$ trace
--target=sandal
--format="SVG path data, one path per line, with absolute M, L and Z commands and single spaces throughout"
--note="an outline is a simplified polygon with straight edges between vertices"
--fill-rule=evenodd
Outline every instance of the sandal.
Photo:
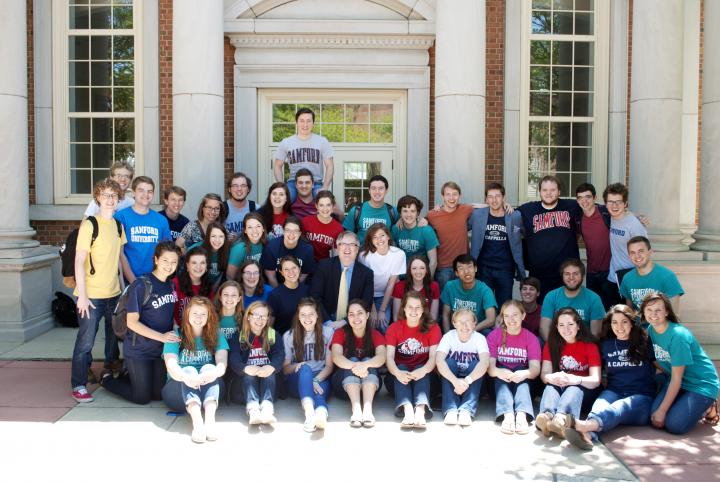
M 566 440 L 571 444 L 576 447 L 582 450 L 586 451 L 590 451 L 593 447 L 593 443 L 586 440 L 582 433 L 573 428 L 566 428 L 564 432 Z
M 362 425 L 367 428 L 370 428 L 375 426 L 376 421 L 374 416 L 373 415 L 369 415 L 364 417 L 362 421 Z
M 520 435 L 524 435 L 528 433 L 529 433 L 529 425 L 525 416 L 524 416 L 520 418 L 516 418 L 515 425 L 515 433 Z
M 350 420 L 350 426 L 354 428 L 357 428 L 362 427 L 363 423 L 361 416 L 357 416 L 353 415 Z
M 708 409 L 703 418 L 702 422 L 706 424 L 713 425 L 717 425 L 720 420 L 720 414 L 718 410 L 718 403 L 716 399 L 711 405 Z
M 564 414 L 556 413 L 552 420 L 548 422 L 547 427 L 548 431 L 554 433 L 561 438 L 565 438 L 565 429 L 574 427 L 574 419 L 572 415 L 568 414 Z
M 548 428 L 548 425 L 553 418 L 553 414 L 549 412 L 539 413 L 536 418 L 535 423 L 536 428 L 542 432 L 545 437 L 550 437 L 550 432 Z
M 510 418 L 504 418 L 501 425 L 501 432 L 505 434 L 511 435 L 511 434 L 515 433 L 516 427 L 516 425 L 514 421 Z
M 401 428 L 413 428 L 415 425 L 415 421 L 414 414 L 409 414 L 404 417 L 401 422 L 400 425 Z

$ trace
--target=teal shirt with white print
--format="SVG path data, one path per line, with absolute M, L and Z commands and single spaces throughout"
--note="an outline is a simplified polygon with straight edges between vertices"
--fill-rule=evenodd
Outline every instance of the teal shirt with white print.
M 431 226 L 426 226 L 422 227 L 416 226 L 410 229 L 401 229 L 397 226 L 393 226 L 391 230 L 393 240 L 398 248 L 404 251 L 408 260 L 413 256 L 420 255 L 427 257 L 427 252 L 438 247 L 439 243 L 437 236 L 434 230 Z
M 165 343 L 163 350 L 163 359 L 168 354 L 175 354 L 178 358 L 178 363 L 181 368 L 191 366 L 199 371 L 205 365 L 210 364 L 215 365 L 215 353 L 207 350 L 203 342 L 202 337 L 195 337 L 195 350 L 190 350 L 186 348 L 181 349 L 180 342 Z M 218 339 L 218 343 L 215 351 L 224 350 L 229 351 L 229 346 L 224 336 L 219 334 Z M 175 334 L 180 337 L 180 332 L 176 328 Z
M 235 315 L 229 315 L 227 316 L 223 316 L 220 320 L 219 326 L 219 330 L 226 340 L 227 341 L 238 333 L 238 324 L 236 320 Z
M 369 201 L 365 201 L 361 207 L 357 206 L 353 206 L 348 213 L 343 222 L 343 227 L 347 230 L 357 233 L 361 247 L 364 242 L 365 235 L 369 227 L 376 223 L 380 223 L 386 225 L 390 229 L 393 223 L 389 215 L 388 208 L 384 202 L 380 208 L 374 208 Z M 395 220 L 399 218 L 395 207 L 389 206 Z M 355 210 L 361 209 L 357 224 L 357 231 L 355 224 Z

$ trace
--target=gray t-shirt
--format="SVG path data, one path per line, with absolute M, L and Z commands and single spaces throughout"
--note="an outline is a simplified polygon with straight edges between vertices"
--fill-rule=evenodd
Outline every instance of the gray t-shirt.
M 323 326 L 322 331 L 324 347 L 323 356 L 322 360 L 314 360 L 315 337 L 314 332 L 306 332 L 304 339 L 304 360 L 314 373 L 321 371 L 325 366 L 325 356 L 330 349 L 330 345 L 334 331 L 332 327 Z M 293 330 L 291 329 L 284 333 L 283 340 L 285 351 L 285 358 L 292 363 L 296 363 L 300 361 L 298 356 L 295 355 L 293 344 Z
M 244 217 L 249 213 L 250 206 L 250 202 L 248 199 L 243 208 L 236 208 L 230 200 L 226 203 L 228 207 L 228 215 L 225 222 L 225 226 L 228 232 L 232 234 L 236 237 L 239 237 L 242 233 Z
M 611 219 L 610 234 L 611 259 L 608 280 L 617 284 L 617 271 L 634 267 L 628 254 L 627 243 L 632 237 L 639 236 L 643 236 L 647 237 L 647 232 L 645 228 L 634 214 L 628 212 L 621 220 Z
M 297 171 L 302 168 L 306 168 L 310 170 L 313 176 L 315 182 L 323 182 L 324 160 L 334 157 L 334 150 L 325 137 L 316 134 L 312 134 L 307 140 L 302 140 L 296 135 L 291 136 L 284 139 L 280 143 L 276 152 L 276 158 L 284 161 L 289 164 L 290 172 L 290 179 L 294 179 Z

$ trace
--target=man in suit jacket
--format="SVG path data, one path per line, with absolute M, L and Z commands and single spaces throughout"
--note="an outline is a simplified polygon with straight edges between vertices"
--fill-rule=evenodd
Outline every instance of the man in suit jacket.
M 350 231 L 345 231 L 338 236 L 336 243 L 338 256 L 323 260 L 319 264 L 313 276 L 311 287 L 311 295 L 321 305 L 323 320 L 329 320 L 336 321 L 340 285 L 343 268 L 347 268 L 346 277 L 348 288 L 347 301 L 357 298 L 364 300 L 368 308 L 372 306 L 373 296 L 373 271 L 369 268 L 356 261 L 359 250 L 359 242 L 356 234 Z M 342 325 L 338 322 L 336 327 Z

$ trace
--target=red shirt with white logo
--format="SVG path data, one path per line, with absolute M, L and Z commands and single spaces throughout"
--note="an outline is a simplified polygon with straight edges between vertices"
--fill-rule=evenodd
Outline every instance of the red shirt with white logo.
M 566 344 L 561 354 L 560 365 L 559 370 L 567 373 L 584 377 L 589 375 L 589 367 L 601 367 L 601 359 L 597 345 L 581 341 L 577 341 L 571 344 Z M 549 349 L 549 345 L 547 342 L 543 349 L 543 361 L 552 361 Z
M 411 371 L 425 364 L 429 358 L 429 350 L 431 346 L 438 345 L 442 336 L 440 328 L 437 324 L 433 324 L 427 333 L 421 333 L 420 326 L 414 327 L 408 327 L 406 320 L 400 320 L 390 325 L 385 335 L 386 345 L 395 347 L 395 355 L 394 360 L 397 365 L 404 365 Z

